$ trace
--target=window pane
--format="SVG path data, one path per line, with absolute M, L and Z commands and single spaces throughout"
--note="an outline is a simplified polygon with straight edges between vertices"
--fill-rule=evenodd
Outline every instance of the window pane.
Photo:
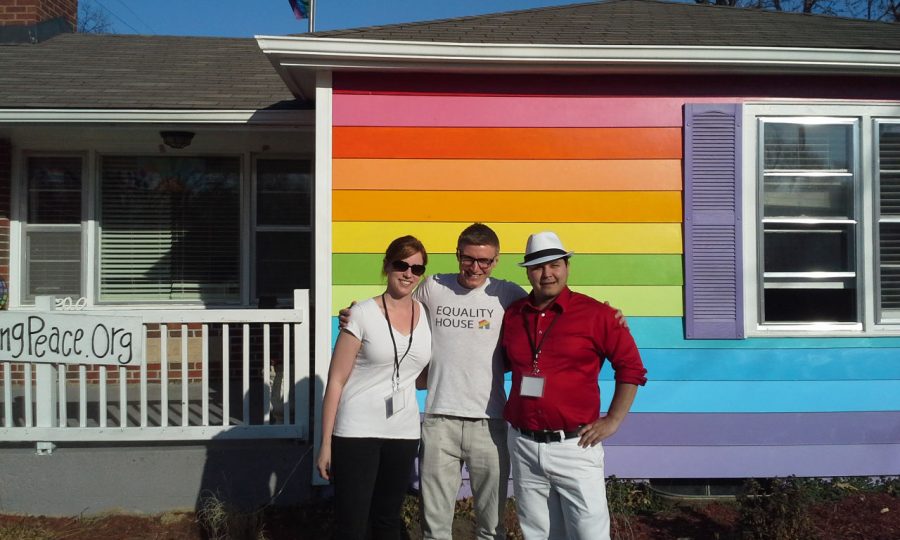
M 880 255 L 881 293 L 882 309 L 900 310 L 900 223 L 882 223 L 880 227 Z
M 293 289 L 309 289 L 311 284 L 310 243 L 311 232 L 258 232 L 256 236 L 256 289 L 258 297 L 270 296 L 284 298 L 291 298 Z
M 851 219 L 854 214 L 852 177 L 809 177 L 787 176 L 766 176 L 764 180 L 764 217 L 803 217 Z
M 259 159 L 257 163 L 257 225 L 297 225 L 308 226 L 310 222 L 311 164 L 308 160 Z
M 773 123 L 765 123 L 764 133 L 764 168 L 768 170 L 850 170 L 852 130 L 852 125 L 808 125 L 789 123 Z
M 80 157 L 28 157 L 27 162 L 28 188 L 28 213 L 27 220 L 29 224 L 73 224 L 81 222 L 81 186 L 82 162 Z
M 855 265 L 853 255 L 855 251 L 855 226 L 849 224 L 839 225 L 835 224 L 825 225 L 778 224 L 766 223 L 764 227 L 764 272 L 855 272 Z
M 762 246 L 762 261 L 759 279 L 763 309 L 760 322 L 858 322 L 858 286 L 857 257 L 859 229 L 856 224 L 859 192 L 856 186 L 854 144 L 855 124 L 805 124 L 798 122 L 772 120 L 762 122 L 763 166 L 760 176 L 764 220 L 760 227 Z
M 852 288 L 848 289 L 814 288 L 777 288 L 775 289 L 766 289 L 764 295 L 764 322 L 857 322 L 856 290 Z
M 896 173 L 900 172 L 900 124 L 880 124 L 879 143 L 879 157 L 880 167 L 883 172 L 889 171 Z
M 101 196 L 100 301 L 191 301 L 216 302 L 239 301 L 240 291 L 240 159 L 234 158 L 107 157 L 103 159 Z
M 30 231 L 26 233 L 26 275 L 25 300 L 30 303 L 39 295 L 52 295 L 58 297 L 72 296 L 77 299 L 81 296 L 81 233 L 78 229 L 59 231 Z

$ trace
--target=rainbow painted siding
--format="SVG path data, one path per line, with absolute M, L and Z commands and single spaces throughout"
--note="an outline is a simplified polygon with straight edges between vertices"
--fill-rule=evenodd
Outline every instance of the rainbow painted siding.
M 475 220 L 491 224 L 502 238 L 504 253 L 495 275 L 527 285 L 523 271 L 516 266 L 529 233 L 554 229 L 574 252 L 570 282 L 574 289 L 609 302 L 625 311 L 649 371 L 649 384 L 641 390 L 627 423 L 607 445 L 607 473 L 625 477 L 733 477 L 787 475 L 872 475 L 900 473 L 900 340 L 896 338 L 685 340 L 683 330 L 682 109 L 685 102 L 736 101 L 739 97 L 629 97 L 618 80 L 616 96 L 586 94 L 583 83 L 569 96 L 563 89 L 523 96 L 520 86 L 497 77 L 475 89 L 446 76 L 433 92 L 419 78 L 415 91 L 399 90 L 384 78 L 360 76 L 344 79 L 336 75 L 333 116 L 333 310 L 380 291 L 379 254 L 396 235 L 416 234 L 430 250 L 429 272 L 455 272 L 455 238 L 463 227 Z M 612 374 L 605 368 L 600 380 L 605 405 L 612 393 Z

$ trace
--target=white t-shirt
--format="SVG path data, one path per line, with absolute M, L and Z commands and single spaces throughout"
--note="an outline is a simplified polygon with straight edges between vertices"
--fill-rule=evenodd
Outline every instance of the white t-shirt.
M 387 321 L 383 312 L 374 299 L 369 299 L 352 306 L 349 321 L 345 329 L 359 339 L 362 344 L 349 377 L 344 386 L 337 412 L 333 434 L 341 437 L 407 439 L 418 439 L 420 435 L 420 418 L 415 392 L 415 380 L 431 358 L 432 338 L 428 323 L 421 309 L 418 322 L 409 337 L 391 328 L 396 343 L 397 359 L 402 358 L 399 369 L 399 386 L 406 406 L 388 418 L 386 399 L 391 396 L 395 357 Z M 412 344 L 407 355 L 403 357 L 412 337 Z
M 480 287 L 469 290 L 458 283 L 456 274 L 439 274 L 428 277 L 417 289 L 414 297 L 426 306 L 432 333 L 433 358 L 429 367 L 426 412 L 470 418 L 502 418 L 506 398 L 503 385 L 504 365 L 498 344 L 505 307 L 528 294 L 519 285 L 508 281 L 490 278 Z

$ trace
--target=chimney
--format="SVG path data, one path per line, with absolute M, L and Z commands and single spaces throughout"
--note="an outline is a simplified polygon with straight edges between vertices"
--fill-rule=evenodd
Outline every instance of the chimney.
M 74 32 L 77 26 L 78 0 L 0 0 L 0 43 L 34 43 L 46 40 L 60 33 L 69 32 Z

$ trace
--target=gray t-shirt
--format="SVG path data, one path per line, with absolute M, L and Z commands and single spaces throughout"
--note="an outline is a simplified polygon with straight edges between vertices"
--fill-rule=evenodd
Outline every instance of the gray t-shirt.
M 527 295 L 523 288 L 509 281 L 489 278 L 480 288 L 468 289 L 458 284 L 457 274 L 439 274 L 428 277 L 416 290 L 415 296 L 426 308 L 432 332 L 432 359 L 429 369 L 425 412 L 471 418 L 502 418 L 506 399 L 503 384 L 504 370 L 502 356 L 498 345 L 504 312 L 511 303 Z

